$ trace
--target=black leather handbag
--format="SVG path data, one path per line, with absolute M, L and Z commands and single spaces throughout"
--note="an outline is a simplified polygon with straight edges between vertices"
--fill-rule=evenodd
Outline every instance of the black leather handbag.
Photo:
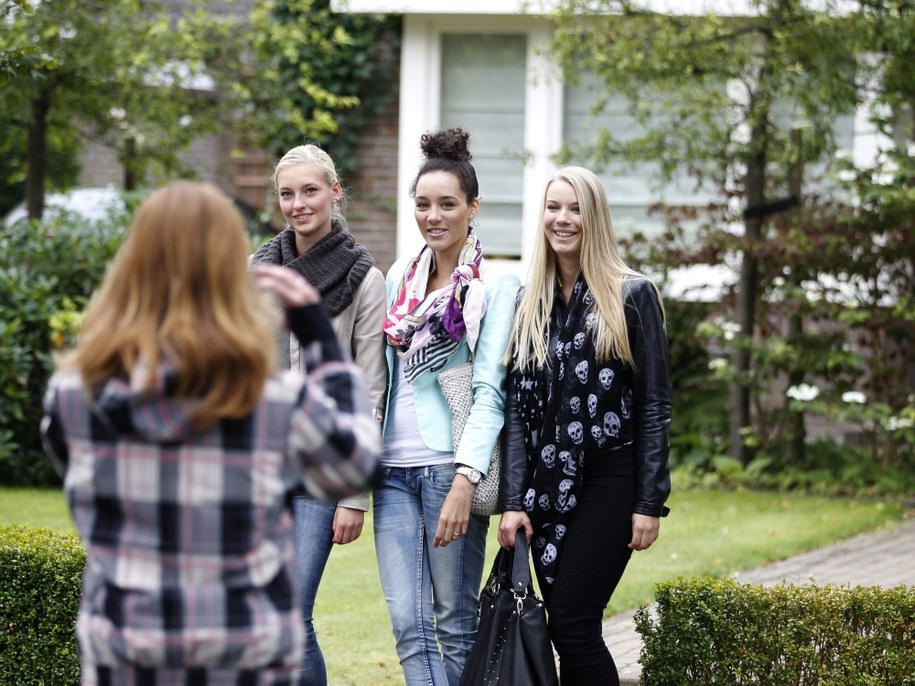
M 554 657 L 547 627 L 545 610 L 542 602 L 535 596 L 531 578 L 528 543 L 523 529 L 518 529 L 514 551 L 501 548 L 495 558 L 491 573 L 481 593 L 479 630 L 474 644 L 469 654 L 460 682 L 460 686 L 559 686 Z

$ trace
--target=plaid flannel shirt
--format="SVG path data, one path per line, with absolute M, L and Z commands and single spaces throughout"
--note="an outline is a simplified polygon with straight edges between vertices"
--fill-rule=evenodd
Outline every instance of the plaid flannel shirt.
M 90 402 L 78 371 L 66 370 L 54 374 L 46 395 L 42 433 L 46 449 L 63 477 L 69 506 L 88 553 L 77 631 L 85 675 L 94 666 L 112 667 L 125 675 L 138 667 L 185 669 L 194 666 L 215 671 L 250 670 L 287 675 L 297 667 L 304 640 L 303 624 L 295 598 L 289 495 L 302 483 L 314 498 L 340 498 L 366 491 L 375 473 L 380 438 L 365 385 L 358 368 L 345 358 L 321 305 L 290 311 L 290 323 L 307 357 L 307 375 L 282 370 L 268 380 L 261 400 L 248 418 L 221 422 L 203 431 L 192 428 L 183 402 L 170 396 L 174 372 L 164 365 L 154 398 L 139 392 L 137 379 L 111 378 Z

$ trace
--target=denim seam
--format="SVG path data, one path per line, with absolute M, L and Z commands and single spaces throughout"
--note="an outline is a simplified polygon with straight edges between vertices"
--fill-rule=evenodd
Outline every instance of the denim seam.
M 423 560 L 425 553 L 425 517 L 421 514 L 418 534 L 419 538 L 418 545 L 417 565 L 416 569 L 417 581 L 415 585 L 417 592 L 415 598 L 414 608 L 416 612 L 416 621 L 420 642 L 423 647 L 422 654 L 423 661 L 426 671 L 427 682 L 429 686 L 433 686 L 432 672 L 428 652 L 426 648 L 427 644 L 423 619 L 422 596 L 423 598 L 422 578 Z

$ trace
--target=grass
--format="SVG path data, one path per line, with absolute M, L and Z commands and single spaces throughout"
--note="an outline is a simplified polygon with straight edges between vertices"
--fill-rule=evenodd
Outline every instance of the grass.
M 661 537 L 651 549 L 635 554 L 608 608 L 608 616 L 651 601 L 657 582 L 682 577 L 722 577 L 828 544 L 866 530 L 897 525 L 904 509 L 895 503 L 756 492 L 714 491 L 676 491 L 670 498 L 671 516 L 662 521 Z M 403 683 L 377 573 L 369 515 L 364 535 L 352 544 L 334 548 L 319 591 L 316 609 L 316 628 L 328 667 L 329 682 L 336 685 Z M 73 529 L 63 496 L 56 490 L 0 488 L 0 525 L 21 523 L 63 530 Z M 495 537 L 498 518 L 491 519 L 487 572 L 497 549 Z

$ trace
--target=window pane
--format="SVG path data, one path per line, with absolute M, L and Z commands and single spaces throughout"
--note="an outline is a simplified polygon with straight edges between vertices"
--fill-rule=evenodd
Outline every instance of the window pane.
M 523 160 L 524 140 L 526 69 L 526 36 L 511 34 L 443 34 L 442 38 L 441 119 L 443 128 L 462 127 L 471 134 L 470 146 L 480 185 L 481 205 L 477 229 L 486 255 L 520 257 L 524 164 Z
M 660 187 L 655 177 L 658 170 L 657 164 L 651 162 L 627 163 L 610 161 L 602 171 L 599 164 L 586 157 L 571 162 L 593 169 L 601 179 L 607 192 L 615 227 L 621 236 L 638 230 L 649 235 L 659 233 L 663 228 L 663 217 L 657 213 L 649 216 L 647 208 L 659 202 L 674 204 L 701 204 L 708 201 L 709 195 L 697 193 L 691 180 L 683 173 Z M 601 131 L 605 130 L 624 140 L 638 136 L 642 131 L 640 126 L 629 113 L 627 97 L 606 93 L 606 86 L 593 77 L 583 76 L 577 84 L 565 83 L 564 92 L 563 138 L 571 149 L 586 151 L 594 147 Z M 599 98 L 607 101 L 599 114 L 591 113 Z

